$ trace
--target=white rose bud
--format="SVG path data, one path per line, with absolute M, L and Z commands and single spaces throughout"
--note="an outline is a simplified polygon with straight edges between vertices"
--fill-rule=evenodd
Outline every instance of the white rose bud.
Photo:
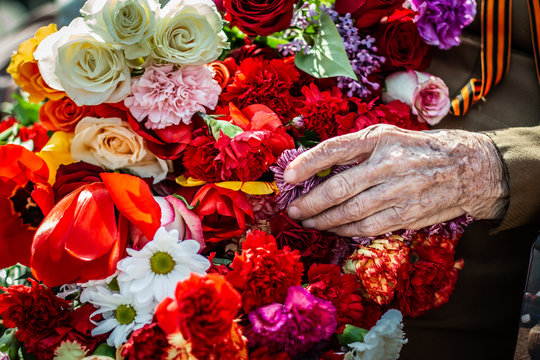
M 84 18 L 85 22 L 92 32 L 103 38 L 107 42 L 121 45 L 124 49 L 127 59 L 134 59 L 149 55 L 151 50 L 150 43 L 150 38 L 154 34 L 156 23 L 156 14 L 159 10 L 159 3 L 155 0 L 88 0 L 80 11 Z
M 143 138 L 137 134 L 124 122 L 119 118 L 100 118 L 86 117 L 77 124 L 71 147 L 72 158 L 78 161 L 83 161 L 112 170 L 121 169 L 129 170 L 141 177 L 154 177 L 154 184 L 164 179 L 168 172 L 168 166 L 166 161 L 157 157 L 147 150 Z
M 161 11 L 156 28 L 156 32 L 152 40 L 152 60 L 159 63 L 171 63 L 183 65 L 197 65 L 206 64 L 217 59 L 223 50 L 229 47 L 226 36 L 222 29 L 223 23 L 221 16 L 212 0 L 171 0 Z
M 106 102 L 113 103 L 121 101 L 130 93 L 130 71 L 127 65 L 122 51 L 91 35 L 82 18 L 76 18 L 71 24 L 50 35 L 43 40 L 34 53 L 34 57 L 37 61 L 40 72 L 45 82 L 54 89 L 65 91 L 70 98 L 78 105 L 96 105 Z

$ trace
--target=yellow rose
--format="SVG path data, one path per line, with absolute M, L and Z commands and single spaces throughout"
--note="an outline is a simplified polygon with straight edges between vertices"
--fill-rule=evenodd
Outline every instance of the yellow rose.
M 7 71 L 13 78 L 16 84 L 20 86 L 23 91 L 29 93 L 29 102 L 38 103 L 42 101 L 46 98 L 58 100 L 65 96 L 64 91 L 59 91 L 48 86 L 44 81 L 37 66 L 37 62 L 34 58 L 33 54 L 41 41 L 51 34 L 56 32 L 57 28 L 55 24 L 50 25 L 39 28 L 33 38 L 27 40 L 20 45 L 17 52 L 13 55 Z
M 121 169 L 129 170 L 141 177 L 154 177 L 154 184 L 164 179 L 168 172 L 168 165 L 166 161 L 157 157 L 147 150 L 144 139 L 133 131 L 128 124 L 117 118 L 100 118 L 86 117 L 77 124 L 74 137 L 71 146 L 71 154 L 73 159 L 86 162 L 112 170 Z

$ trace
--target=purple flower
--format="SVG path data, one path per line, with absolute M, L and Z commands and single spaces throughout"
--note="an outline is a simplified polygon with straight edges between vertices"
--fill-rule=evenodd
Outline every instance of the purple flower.
M 307 351 L 321 341 L 329 339 L 336 330 L 337 322 L 335 318 L 336 310 L 333 304 L 329 301 L 318 298 L 312 295 L 300 286 L 293 286 L 288 289 L 285 305 L 274 303 L 250 312 L 248 317 L 252 325 L 247 334 L 250 346 L 266 346 L 280 351 L 284 351 L 293 356 Z
M 283 176 L 285 170 L 289 163 L 290 163 L 303 152 L 308 150 L 300 146 L 298 149 L 288 149 L 284 151 L 276 161 L 276 166 L 271 166 L 270 169 L 274 172 L 274 176 L 279 193 L 275 200 L 280 209 L 284 209 L 295 199 L 302 194 L 306 193 L 330 177 L 351 167 L 350 165 L 340 166 L 334 166 L 331 168 L 320 172 L 308 179 L 298 184 L 290 184 L 284 181 Z
M 417 26 L 420 34 L 426 43 L 433 45 L 445 50 L 460 44 L 460 37 L 463 28 L 472 22 L 476 14 L 476 4 L 475 0 L 411 0 L 411 8 L 419 14 L 416 18 Z

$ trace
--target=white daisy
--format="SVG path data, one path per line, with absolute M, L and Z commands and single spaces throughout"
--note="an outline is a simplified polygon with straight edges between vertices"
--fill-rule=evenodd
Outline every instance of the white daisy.
M 92 331 L 92 336 L 100 335 L 111 332 L 107 340 L 108 345 L 117 347 L 126 342 L 131 332 L 140 328 L 147 324 L 151 323 L 154 309 L 152 305 L 142 306 L 135 304 L 133 296 L 114 292 L 101 286 L 85 289 L 85 300 L 93 305 L 98 309 L 91 315 L 91 319 L 96 315 L 101 314 L 104 320 L 94 324 L 98 325 Z
M 193 273 L 204 275 L 210 266 L 209 260 L 198 253 L 200 246 L 196 240 L 184 240 L 179 242 L 178 231 L 174 230 L 168 231 L 162 226 L 156 233 L 153 240 L 147 243 L 141 250 L 127 249 L 129 256 L 118 262 L 117 267 L 119 271 L 118 284 L 122 290 L 133 294 L 135 301 L 139 306 L 151 303 L 157 303 L 168 297 L 172 297 L 178 282 L 186 279 Z

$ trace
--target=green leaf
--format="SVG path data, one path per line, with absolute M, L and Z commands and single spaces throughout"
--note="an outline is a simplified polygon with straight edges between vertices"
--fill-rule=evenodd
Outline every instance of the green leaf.
M 307 130 L 306 132 L 305 130 L 304 136 L 298 140 L 298 145 L 299 145 L 307 149 L 311 148 L 319 144 L 321 141 L 319 137 L 316 132 Z
M 93 353 L 92 355 L 98 355 L 110 357 L 114 359 L 116 358 L 116 349 L 104 343 L 99 345 Z
M 15 123 L 14 125 L 0 133 L 0 142 L 7 142 L 10 138 L 14 137 L 13 138 L 17 136 L 19 129 L 19 124 Z
M 220 135 L 220 131 L 225 135 L 226 135 L 232 139 L 237 135 L 243 132 L 242 128 L 235 125 L 226 121 L 216 119 L 215 117 L 199 112 L 199 116 L 201 116 L 207 125 L 213 137 L 218 140 Z
M 319 19 L 320 25 L 317 33 L 314 38 L 314 42 L 310 54 L 306 55 L 302 53 L 298 53 L 295 57 L 295 63 L 298 68 L 311 75 L 317 78 L 325 78 L 339 76 L 345 76 L 357 80 L 357 77 L 353 70 L 348 58 L 341 38 L 335 24 L 326 12 L 320 11 Z
M 191 206 L 187 201 L 185 198 L 180 195 L 176 194 L 173 194 L 172 196 L 182 201 L 185 205 L 188 210 L 193 210 L 199 206 L 200 202 L 200 200 L 199 199 L 195 205 L 196 206 Z
M 338 340 L 342 346 L 346 346 L 352 343 L 357 342 L 363 342 L 364 338 L 368 331 L 368 330 L 348 324 L 347 324 L 342 334 L 338 334 Z
M 24 98 L 18 94 L 14 93 L 13 97 L 16 101 L 16 102 L 12 110 L 12 114 L 22 126 L 29 126 L 33 124 L 39 120 L 39 110 L 43 104 L 34 104 L 30 103 Z
M 17 330 L 16 329 L 8 328 L 4 333 L 0 339 L 0 351 L 8 355 L 11 360 L 19 359 L 18 353 L 20 346 L 21 348 L 21 343 L 16 339 L 15 334 Z

